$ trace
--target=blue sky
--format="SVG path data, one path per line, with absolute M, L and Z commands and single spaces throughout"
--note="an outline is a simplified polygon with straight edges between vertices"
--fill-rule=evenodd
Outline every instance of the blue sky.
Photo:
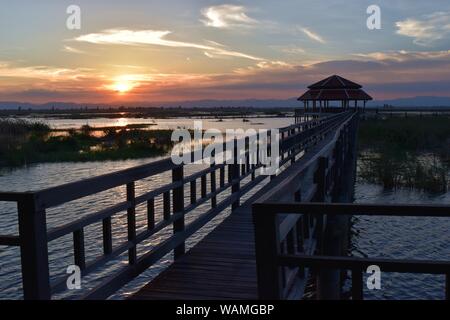
M 421 95 L 450 95 L 450 1 L 435 0 L 431 1 L 404 0 L 376 1 L 353 0 L 315 1 L 194 1 L 190 0 L 144 1 L 74 1 L 31 1 L 17 0 L 3 5 L 0 14 L 0 93 L 4 99 L 37 102 L 57 101 L 97 102 L 163 100 L 263 98 L 288 98 L 300 94 L 306 85 L 331 74 L 337 73 L 361 83 L 377 98 L 407 97 Z M 74 3 L 81 8 L 81 30 L 66 29 L 66 8 Z M 377 4 L 381 10 L 381 30 L 369 30 L 366 26 L 367 6 Z

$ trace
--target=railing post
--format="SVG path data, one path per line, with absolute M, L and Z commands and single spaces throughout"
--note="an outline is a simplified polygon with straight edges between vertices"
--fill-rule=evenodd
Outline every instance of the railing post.
M 259 133 L 257 132 L 254 139 L 257 139 L 248 147 L 252 150 L 251 155 L 251 166 L 250 166 L 252 171 L 251 174 L 251 179 L 252 181 L 255 180 L 256 176 L 256 171 L 258 167 L 259 163 Z
M 215 193 L 216 191 L 216 170 L 213 168 L 216 166 L 215 155 L 215 151 L 214 149 L 211 153 L 212 158 L 213 156 L 214 161 L 211 162 L 210 166 L 212 169 L 211 173 L 210 174 L 210 189 L 211 193 Z M 211 207 L 214 208 L 217 206 L 217 198 L 215 195 L 211 197 Z
M 314 201 L 321 202 L 326 202 L 327 185 L 326 184 L 326 173 L 328 165 L 328 157 L 320 157 L 317 171 L 314 178 L 314 182 L 317 183 L 317 193 Z M 317 224 L 315 232 L 315 235 L 317 239 L 317 244 L 319 252 L 322 252 L 323 238 L 324 216 L 325 215 L 321 214 L 317 216 Z
M 74 263 L 83 271 L 86 267 L 85 249 L 84 236 L 84 230 L 85 229 L 81 228 L 80 229 L 73 232 L 74 250 Z
M 225 183 L 225 168 L 223 165 L 221 168 L 220 166 L 219 175 L 219 184 L 220 188 L 224 187 Z
M 268 158 L 271 158 L 272 154 L 272 133 L 270 130 L 268 137 L 267 154 Z M 271 181 L 276 178 L 276 174 L 272 174 L 271 176 L 270 174 L 270 181 Z M 279 148 L 278 152 L 280 156 L 281 153 L 281 140 L 279 142 Z M 281 137 L 279 138 L 281 139 Z
M 351 272 L 352 280 L 352 300 L 363 300 L 363 277 L 362 270 L 358 268 L 354 268 Z
M 326 202 L 326 174 L 328 162 L 328 158 L 324 157 L 320 157 L 318 160 L 318 168 L 316 172 L 315 171 L 314 181 L 317 185 L 317 191 L 314 201 L 319 202 Z M 316 238 L 317 243 L 316 248 L 317 254 L 321 255 L 324 251 L 324 214 L 317 214 L 316 217 L 316 225 L 312 235 Z M 323 299 L 324 290 L 326 290 L 327 278 L 330 274 L 330 270 L 324 270 L 319 268 L 317 269 L 316 282 L 316 289 L 317 299 Z
M 245 174 L 249 173 L 251 169 L 250 166 L 250 156 L 251 158 L 250 149 L 250 137 L 246 136 L 245 139 L 245 149 L 246 155 L 245 159 L 246 159 L 245 165 L 246 167 Z
M 240 175 L 240 167 L 238 161 L 239 157 L 238 153 L 238 149 L 237 144 L 238 146 L 237 138 L 234 138 L 233 153 L 233 164 L 231 165 L 232 191 L 232 195 L 237 197 L 238 198 L 234 200 L 232 204 L 232 211 L 239 207 L 240 203 L 239 195 L 240 189 L 240 183 L 239 179 Z
M 169 220 L 170 218 L 171 213 L 170 202 L 170 191 L 167 191 L 163 193 L 163 219 L 165 220 Z
M 111 254 L 112 250 L 112 234 L 111 217 L 106 217 L 108 218 L 103 219 L 102 223 L 103 243 L 103 250 L 105 255 Z
M 190 183 L 190 202 L 191 204 L 195 204 L 197 200 L 196 200 L 197 198 L 196 183 L 197 185 L 196 180 L 192 180 Z
M 249 142 L 249 138 L 246 136 L 244 139 L 244 147 L 243 154 L 244 154 L 243 158 L 244 158 L 241 164 L 241 175 L 244 176 L 247 172 L 248 168 L 247 163 L 249 156 L 248 152 L 248 147 L 247 147 Z
M 445 276 L 445 298 L 446 300 L 450 300 L 450 273 L 447 273 Z
M 23 290 L 24 300 L 51 300 L 50 280 L 48 258 L 47 228 L 46 225 L 46 214 L 44 209 L 37 208 L 35 194 L 27 194 L 24 198 L 18 202 L 18 210 L 20 242 Z
M 333 177 L 333 181 L 332 200 L 333 202 L 337 202 L 339 196 L 342 168 L 341 168 L 344 164 L 342 160 L 342 141 L 341 136 L 340 136 L 337 141 L 335 147 L 333 156 L 335 160 L 334 168 L 335 168 Z
M 183 181 L 184 177 L 184 168 L 182 165 L 177 167 L 172 170 L 172 178 L 173 182 L 181 182 L 181 186 L 173 189 L 173 213 L 175 214 L 183 212 L 184 208 L 184 185 Z M 174 234 L 184 231 L 185 225 L 184 215 L 173 222 L 173 230 Z M 185 243 L 184 241 L 174 249 L 174 258 L 177 259 L 185 253 Z
M 205 173 L 204 175 L 202 175 L 200 180 L 201 182 L 201 198 L 205 198 L 207 195 L 207 177 Z
M 268 300 L 277 299 L 281 299 L 282 287 L 282 276 L 281 269 L 277 264 L 277 257 L 279 253 L 279 232 L 275 213 L 267 212 L 263 209 L 260 209 L 262 205 L 253 205 L 252 210 L 253 218 L 255 229 L 255 247 L 257 271 L 258 293 L 259 299 Z
M 135 200 L 135 182 L 131 182 L 126 185 L 126 192 L 127 202 L 131 202 L 131 206 L 127 210 L 127 219 L 128 237 L 128 241 L 135 242 L 136 238 L 136 223 Z M 128 251 L 129 264 L 134 265 L 137 261 L 137 255 L 136 242 Z
M 154 229 L 155 225 L 155 209 L 154 198 L 152 198 L 147 201 L 147 229 L 150 230 Z

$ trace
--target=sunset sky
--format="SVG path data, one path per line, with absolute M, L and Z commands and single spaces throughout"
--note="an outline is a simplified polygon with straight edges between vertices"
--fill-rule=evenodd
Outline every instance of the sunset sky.
M 103 103 L 142 101 L 173 101 L 207 99 L 281 98 L 286 99 L 300 95 L 307 85 L 332 74 L 338 74 L 362 84 L 375 99 L 383 99 L 429 95 L 450 97 L 450 0 L 379 0 L 375 1 L 353 0 L 214 1 L 192 0 L 142 1 L 83 0 L 61 1 L 49 0 L 9 1 L 3 0 L 0 15 L 0 101 L 43 102 L 55 101 Z M 370 30 L 366 27 L 367 7 L 376 3 L 381 9 L 382 30 Z M 66 29 L 67 8 L 71 3 L 81 7 L 81 30 Z

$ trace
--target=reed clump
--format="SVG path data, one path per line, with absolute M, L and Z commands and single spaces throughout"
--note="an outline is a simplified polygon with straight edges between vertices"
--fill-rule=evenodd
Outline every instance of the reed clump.
M 420 117 L 404 118 L 373 118 L 364 120 L 360 123 L 358 143 L 359 153 L 358 169 L 360 179 L 373 183 L 381 184 L 388 189 L 403 187 L 413 188 L 433 192 L 448 192 L 450 181 L 450 117 L 438 116 Z

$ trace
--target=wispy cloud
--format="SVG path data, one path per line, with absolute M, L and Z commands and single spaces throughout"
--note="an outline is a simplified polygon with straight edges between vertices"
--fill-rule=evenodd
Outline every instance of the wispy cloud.
M 387 61 L 394 61 L 401 62 L 415 60 L 435 60 L 450 59 L 450 50 L 434 51 L 410 51 L 400 50 L 398 51 L 376 52 L 366 53 L 362 53 L 354 54 L 354 56 L 362 58 L 366 60 Z
M 304 48 L 292 45 L 290 46 L 271 46 L 276 49 L 277 49 L 286 54 L 291 55 L 296 55 L 303 54 L 307 51 Z
M 10 63 L 6 62 L 0 62 L 0 74 L 4 77 L 30 78 L 39 79 L 43 79 L 51 81 L 55 80 L 56 81 L 64 79 L 65 80 L 75 80 L 79 77 L 91 71 L 90 69 L 77 69 L 61 68 L 49 66 L 16 66 Z
M 207 26 L 218 28 L 228 28 L 248 26 L 254 26 L 258 21 L 248 16 L 246 12 L 248 10 L 243 6 L 234 5 L 228 4 L 222 4 L 224 5 L 213 6 L 202 9 L 201 12 L 205 19 L 200 20 Z
M 409 18 L 405 20 L 396 22 L 397 29 L 397 34 L 398 34 L 414 38 L 413 42 L 418 45 L 427 46 L 450 35 L 450 12 L 436 12 L 424 16 L 420 19 L 413 18 Z
M 61 50 L 61 51 L 69 53 L 82 54 L 84 54 L 87 53 L 79 49 L 69 46 L 65 45 Z
M 300 30 L 301 31 L 308 37 L 313 40 L 320 43 L 325 44 L 326 42 L 323 37 L 307 28 L 301 27 Z
M 96 44 L 121 45 L 152 45 L 170 47 L 189 48 L 198 49 L 209 53 L 211 56 L 216 55 L 228 56 L 248 59 L 256 61 L 263 61 L 263 58 L 236 51 L 226 49 L 222 46 L 214 45 L 210 43 L 210 45 L 187 42 L 171 40 L 165 38 L 171 33 L 170 31 L 150 30 L 137 30 L 115 29 L 111 29 L 96 33 L 92 33 L 80 36 L 74 39 L 80 42 L 86 42 Z

